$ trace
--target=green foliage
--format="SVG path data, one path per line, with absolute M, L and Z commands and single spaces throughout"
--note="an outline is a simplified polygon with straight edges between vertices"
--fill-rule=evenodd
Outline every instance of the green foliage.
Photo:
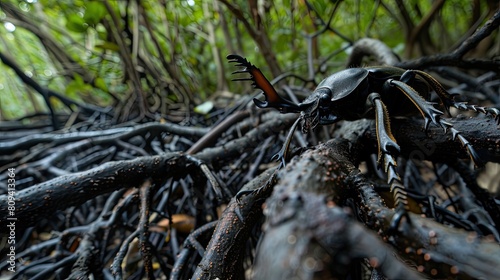
M 91 1 L 87 3 L 86 2 L 85 7 L 86 7 L 83 19 L 89 26 L 93 26 L 98 24 L 104 17 L 107 13 L 106 9 L 103 3 L 101 2 L 95 1 Z
M 91 91 L 92 87 L 84 82 L 84 81 L 80 75 L 76 74 L 74 74 L 74 79 L 67 84 L 65 91 L 66 95 L 71 98 L 78 98 L 78 94 L 84 92 Z
M 67 17 L 66 28 L 70 31 L 81 33 L 85 32 L 87 30 L 88 26 L 85 20 L 78 14 L 69 14 Z
M 32 78 L 42 85 L 65 94 L 78 101 L 95 102 L 100 106 L 117 105 L 128 102 L 114 98 L 129 96 L 130 91 L 138 91 L 146 97 L 154 95 L 161 99 L 184 100 L 198 104 L 219 90 L 230 89 L 241 93 L 243 85 L 228 84 L 230 71 L 223 58 L 232 51 L 245 56 L 261 68 L 266 75 L 273 76 L 273 62 L 263 54 L 276 56 L 281 71 L 290 71 L 307 78 L 308 43 L 306 38 L 315 34 L 311 51 L 315 68 L 325 58 L 337 52 L 326 64 L 330 72 L 343 67 L 348 53 L 338 50 L 362 37 L 378 38 L 397 50 L 402 57 L 420 56 L 424 51 L 445 52 L 462 38 L 474 22 L 471 2 L 464 0 L 448 0 L 425 31 L 430 35 L 429 49 L 420 50 L 417 43 L 410 40 L 411 29 L 404 25 L 404 11 L 415 28 L 438 1 L 402 1 L 405 9 L 390 1 L 257 1 L 253 11 L 246 0 L 229 1 L 85 1 L 61 1 L 45 0 L 31 1 L 3 0 L 0 6 L 0 24 L 14 24 L 16 30 L 8 30 L 4 25 L 0 25 L 0 51 L 14 58 L 21 69 L 32 74 Z M 0 76 L 0 112 L 0 119 L 20 117 L 28 113 L 46 109 L 39 99 L 20 98 L 28 89 L 5 66 L 0 64 L 0 71 L 9 74 Z M 486 15 L 488 7 L 483 5 L 481 12 Z M 333 12 L 331 23 L 326 25 Z M 230 9 L 231 4 L 238 13 Z

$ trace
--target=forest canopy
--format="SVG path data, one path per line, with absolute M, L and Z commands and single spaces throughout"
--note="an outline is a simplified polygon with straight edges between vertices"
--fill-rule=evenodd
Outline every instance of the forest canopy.
M 40 85 L 77 102 L 104 107 L 109 106 L 119 111 L 130 105 L 138 113 L 149 115 L 166 115 L 170 103 L 181 102 L 188 106 L 201 104 L 207 98 L 230 88 L 235 93 L 241 92 L 240 84 L 228 83 L 231 71 L 223 60 L 225 56 L 232 53 L 243 54 L 273 78 L 286 71 L 309 76 L 309 60 L 325 74 L 343 68 L 351 45 L 358 39 L 368 37 L 380 39 L 401 57 L 408 59 L 424 55 L 447 52 L 487 20 L 495 9 L 496 1 L 352 1 L 239 1 L 104 1 L 20 1 L 6 0 L 0 5 L 0 23 L 1 53 L 14 61 L 21 71 Z M 0 63 L 3 74 L 0 78 L 0 119 L 14 119 L 29 115 L 48 112 L 47 104 L 34 89 L 19 79 L 12 68 Z M 68 113 L 72 109 L 53 96 L 49 101 L 56 111 Z M 473 53 L 492 57 L 496 48 L 488 48 L 488 41 Z M 153 100 L 162 99 L 161 107 Z
M 500 279 L 500 176 L 500 12 L 498 0 L 376 0 L 372 1 L 166 0 L 98 0 L 94 1 L 0 0 L 0 226 L 0 278 L 15 279 L 489 279 Z

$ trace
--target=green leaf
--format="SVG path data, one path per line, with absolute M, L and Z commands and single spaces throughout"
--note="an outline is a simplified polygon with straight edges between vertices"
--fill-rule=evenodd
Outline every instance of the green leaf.
M 73 98 L 73 97 L 77 96 L 79 91 L 81 87 L 79 84 L 74 81 L 70 81 L 72 82 L 68 83 L 65 89 L 65 92 L 66 96 Z
M 119 50 L 119 46 L 116 44 L 112 42 L 107 41 L 100 44 L 96 44 L 95 47 L 96 48 L 100 48 L 106 50 L 117 51 Z
M 67 29 L 73 31 L 73 32 L 82 33 L 86 31 L 88 27 L 88 24 L 86 24 L 85 20 L 77 14 L 69 14 L 66 19 L 67 19 L 66 26 Z
M 86 4 L 86 8 L 85 13 L 83 18 L 86 23 L 90 25 L 95 25 L 100 22 L 103 17 L 107 14 L 107 11 L 104 4 L 100 2 L 93 1 Z
M 78 99 L 80 94 L 92 92 L 93 89 L 91 85 L 87 84 L 80 75 L 75 73 L 73 76 L 74 79 L 66 85 L 65 92 L 67 96 L 73 98 Z
M 107 84 L 105 82 L 103 78 L 99 77 L 94 80 L 94 82 L 95 86 L 100 89 L 107 92 L 108 90 Z
M 76 73 L 74 73 L 74 82 L 78 83 L 77 84 L 77 85 L 82 86 L 84 85 L 84 82 L 82 77 L 80 77 L 82 76 Z

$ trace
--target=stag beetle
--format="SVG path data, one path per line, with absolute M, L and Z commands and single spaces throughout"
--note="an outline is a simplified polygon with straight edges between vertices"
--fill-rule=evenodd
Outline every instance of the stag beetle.
M 254 98 L 255 105 L 260 108 L 276 108 L 282 113 L 297 113 L 301 114 L 292 127 L 283 147 L 277 155 L 278 159 L 285 164 L 287 150 L 298 123 L 302 121 L 302 130 L 314 129 L 318 124 L 324 125 L 334 123 L 340 120 L 354 120 L 362 118 L 375 118 L 378 147 L 378 164 L 383 167 L 388 176 L 387 181 L 394 197 L 395 205 L 399 209 L 408 209 L 407 194 L 396 170 L 396 157 L 401 150 L 390 130 L 389 116 L 401 116 L 421 114 L 425 121 L 424 126 L 425 130 L 432 123 L 452 133 L 452 140 L 458 139 L 466 149 L 472 161 L 477 165 L 481 164 L 480 158 L 471 145 L 452 125 L 441 118 L 443 112 L 435 108 L 433 103 L 429 102 L 431 90 L 435 91 L 447 111 L 451 106 L 461 110 L 479 111 L 485 114 L 491 114 L 498 122 L 500 111 L 494 108 L 487 108 L 454 101 L 454 95 L 447 92 L 439 82 L 428 73 L 418 70 L 405 70 L 400 68 L 384 66 L 346 69 L 332 75 L 320 82 L 312 94 L 299 104 L 294 103 L 279 96 L 271 84 L 258 68 L 253 65 L 240 55 L 227 55 L 227 60 L 245 68 L 232 73 L 249 73 L 251 78 L 238 78 L 233 80 L 248 80 L 253 81 L 253 86 L 262 90 L 265 97 L 265 102 Z

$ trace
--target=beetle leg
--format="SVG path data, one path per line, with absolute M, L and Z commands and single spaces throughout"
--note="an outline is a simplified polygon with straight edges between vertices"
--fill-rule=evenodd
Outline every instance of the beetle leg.
M 398 154 L 400 150 L 399 146 L 396 142 L 394 137 L 390 129 L 390 123 L 388 114 L 387 109 L 381 99 L 380 95 L 377 93 L 371 93 L 368 97 L 375 111 L 376 126 L 376 130 L 377 138 L 379 146 L 378 151 L 378 160 L 379 166 L 383 159 L 384 163 L 386 160 L 385 155 Z M 387 164 L 384 168 L 387 173 L 389 167 Z
M 407 83 L 412 80 L 415 76 L 417 74 L 426 81 L 437 94 L 444 106 L 449 115 L 449 107 L 453 107 L 463 111 L 469 111 L 480 112 L 484 114 L 490 114 L 496 120 L 497 124 L 500 124 L 500 110 L 496 108 L 492 108 L 479 106 L 475 105 L 470 105 L 465 102 L 455 102 L 454 97 L 459 94 L 451 94 L 433 77 L 429 74 L 423 71 L 417 70 L 408 70 L 401 76 L 400 81 Z
M 448 93 L 440 83 L 433 77 L 429 74 L 423 71 L 417 70 L 408 70 L 403 73 L 400 79 L 401 82 L 408 83 L 415 78 L 417 74 L 429 84 L 431 88 L 435 91 L 444 106 L 449 115 L 449 107 L 454 106 L 452 107 L 458 108 L 463 107 L 463 102 L 454 102 L 454 96 L 457 94 L 452 94 Z
M 290 129 L 283 145 L 279 152 L 273 156 L 271 160 L 280 161 L 280 165 L 278 166 L 277 170 L 282 169 L 280 168 L 285 167 L 287 158 L 288 158 L 288 152 L 291 141 L 299 123 L 304 119 L 304 117 L 301 113 L 301 115 L 294 123 Z M 264 185 L 263 187 L 253 190 L 242 190 L 237 193 L 235 197 L 238 202 L 242 196 L 257 192 L 259 192 L 265 189 Z
M 426 130 L 431 122 L 436 125 L 442 128 L 446 133 L 449 127 L 452 134 L 452 140 L 458 139 L 462 145 L 466 148 L 469 155 L 475 166 L 482 166 L 482 162 L 479 156 L 473 148 L 471 144 L 462 136 L 458 130 L 454 129 L 452 124 L 441 119 L 442 114 L 444 113 L 434 108 L 433 103 L 427 101 L 422 98 L 412 87 L 401 81 L 393 80 L 386 80 L 386 84 L 392 87 L 395 87 L 405 94 L 407 98 L 411 100 L 420 112 L 424 118 L 425 122 L 424 127 Z
M 383 161 L 384 170 L 388 176 L 387 181 L 390 186 L 394 199 L 395 207 L 400 215 L 394 217 L 399 217 L 405 213 L 408 208 L 407 194 L 396 169 L 397 164 L 394 157 L 399 153 L 400 148 L 391 132 L 388 112 L 378 93 L 371 93 L 368 97 L 375 111 L 376 131 L 378 146 L 378 162 L 380 166 Z M 399 220 L 394 223 L 399 225 Z
M 290 129 L 283 145 L 279 152 L 272 157 L 272 160 L 279 161 L 281 162 L 279 168 L 284 167 L 285 167 L 289 148 L 291 141 L 299 123 L 304 119 L 304 117 L 301 113 L 301 115 L 294 123 Z

